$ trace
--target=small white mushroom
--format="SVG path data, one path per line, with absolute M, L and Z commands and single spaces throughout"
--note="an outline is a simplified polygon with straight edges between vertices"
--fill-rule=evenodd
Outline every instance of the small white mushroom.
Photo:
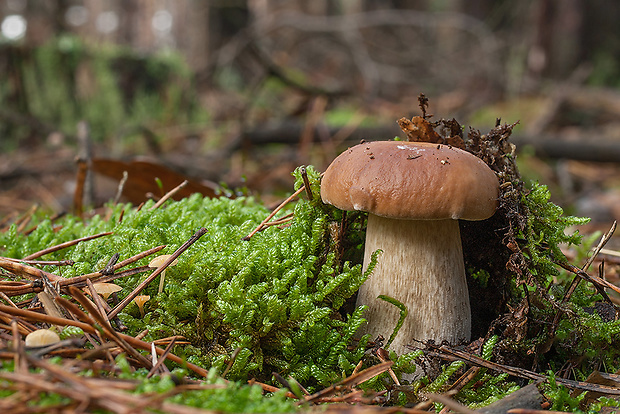
M 25 339 L 25 343 L 26 347 L 40 347 L 50 345 L 55 343 L 60 342 L 60 338 L 57 333 L 49 329 L 38 329 L 28 334 Z
M 154 258 L 149 264 L 149 268 L 158 268 L 162 266 L 172 255 L 165 254 L 167 255 L 161 255 Z M 160 294 L 163 292 L 165 276 L 165 270 L 160 273 L 160 281 L 158 293 Z M 175 259 L 169 266 L 173 266 L 177 264 L 178 260 Z

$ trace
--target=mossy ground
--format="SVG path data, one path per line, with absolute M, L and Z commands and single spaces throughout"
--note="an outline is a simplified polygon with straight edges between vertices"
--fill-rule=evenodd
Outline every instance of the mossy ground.
M 143 292 L 151 296 L 144 318 L 132 303 L 119 316 L 131 336 L 148 329 L 147 341 L 173 335 L 183 335 L 190 344 L 175 347 L 172 352 L 231 380 L 245 381 L 252 378 L 270 382 L 273 371 L 285 378 L 289 376 L 312 391 L 328 386 L 352 374 L 358 363 L 372 365 L 376 359 L 366 348 L 372 338 L 356 336 L 355 332 L 363 321 L 363 309 L 352 307 L 350 300 L 366 277 L 361 270 L 364 214 L 346 215 L 320 202 L 320 173 L 308 167 L 311 198 L 302 197 L 279 214 L 293 213 L 293 220 L 283 226 L 271 226 L 248 239 L 244 239 L 270 212 L 252 197 L 206 199 L 197 195 L 153 209 L 152 201 L 137 209 L 129 205 L 106 206 L 104 213 L 85 220 L 70 215 L 55 222 L 43 218 L 28 236 L 13 226 L 0 235 L 0 251 L 3 256 L 19 258 L 61 242 L 109 230 L 114 234 L 44 256 L 48 260 L 74 260 L 72 267 L 44 266 L 45 270 L 68 278 L 103 269 L 112 255 L 119 253 L 122 259 L 159 245 L 168 245 L 161 253 L 171 253 L 202 226 L 208 232 L 179 257 L 178 265 L 167 270 L 164 293 L 157 294 L 157 282 Z M 582 380 L 594 369 L 614 371 L 620 368 L 618 336 L 620 322 L 599 315 L 596 305 L 605 299 L 584 282 L 564 303 L 559 302 L 574 276 L 558 270 L 557 263 L 566 260 L 559 245 L 581 243 L 579 235 L 566 233 L 567 227 L 585 221 L 568 216 L 550 201 L 548 189 L 536 184 L 527 189 L 518 175 L 512 153 L 505 148 L 510 126 L 499 126 L 485 137 L 470 135 L 471 150 L 497 171 L 503 191 L 499 213 L 490 221 L 463 227 L 466 262 L 472 276 L 470 287 L 475 295 L 491 289 L 495 292 L 474 315 L 481 315 L 474 334 L 484 339 L 480 348 L 483 358 L 542 372 L 571 372 L 575 379 Z M 415 403 L 424 392 L 442 392 L 465 368 L 463 361 L 440 365 L 419 351 L 404 356 L 390 355 L 397 375 L 415 370 L 415 363 L 427 363 L 428 375 L 389 397 L 391 404 Z M 473 407 L 491 403 L 524 384 L 515 378 L 482 370 L 455 397 Z M 558 410 L 577 405 L 580 397 L 572 397 L 551 379 L 547 391 Z M 145 278 L 142 274 L 116 280 L 125 289 L 118 295 L 121 299 Z M 367 389 L 383 390 L 392 388 L 387 372 L 365 383 Z M 547 323 L 558 312 L 562 312 L 557 327 Z M 296 170 L 296 189 L 302 185 L 301 172 Z M 250 397 L 258 391 L 246 390 Z

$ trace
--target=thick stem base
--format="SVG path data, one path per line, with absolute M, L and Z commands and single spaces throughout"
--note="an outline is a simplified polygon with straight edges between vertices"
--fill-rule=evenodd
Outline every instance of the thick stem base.
M 379 335 L 389 338 L 399 319 L 400 310 L 395 306 L 376 297 L 380 295 L 390 296 L 404 304 L 408 310 L 408 315 L 390 348 L 399 354 L 412 351 L 404 345 L 414 344 L 414 339 L 421 341 L 432 339 L 437 343 L 447 341 L 453 344 L 470 339 L 471 323 L 471 313 L 463 260 L 458 220 L 403 220 L 389 219 L 369 214 L 365 248 L 364 271 L 369 263 L 371 254 L 378 249 L 383 250 L 373 273 L 360 289 L 356 305 L 367 305 L 368 309 L 365 314 L 369 323 L 361 328 L 362 333 L 370 333 L 373 339 Z

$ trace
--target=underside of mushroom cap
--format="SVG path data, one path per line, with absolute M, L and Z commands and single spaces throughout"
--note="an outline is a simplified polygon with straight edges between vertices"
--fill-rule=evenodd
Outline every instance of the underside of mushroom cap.
M 359 144 L 350 148 L 338 156 L 327 169 L 322 179 L 321 194 L 323 201 L 344 210 L 363 210 L 383 217 L 421 220 L 448 219 L 483 220 L 494 214 L 498 204 L 499 185 L 496 175 L 482 160 L 467 152 L 451 146 L 422 142 L 376 141 Z

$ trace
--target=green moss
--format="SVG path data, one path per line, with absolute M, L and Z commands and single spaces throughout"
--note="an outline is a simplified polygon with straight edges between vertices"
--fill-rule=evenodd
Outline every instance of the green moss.
M 19 233 L 14 226 L 0 236 L 0 254 L 19 258 L 54 244 L 110 230 L 115 234 L 48 255 L 44 259 L 74 259 L 75 266 L 59 268 L 48 266 L 45 270 L 70 277 L 102 269 L 113 254 L 121 253 L 121 260 L 157 245 L 168 245 L 161 253 L 171 253 L 202 226 L 208 232 L 179 257 L 178 265 L 167 270 L 164 292 L 158 296 L 156 283 L 143 292 L 152 296 L 142 318 L 136 306 L 130 305 L 119 316 L 133 334 L 149 329 L 146 341 L 172 335 L 184 335 L 191 344 L 176 347 L 173 352 L 220 375 L 226 370 L 226 379 L 244 381 L 252 377 L 269 382 L 272 372 L 291 377 L 311 390 L 332 384 L 351 374 L 361 359 L 371 366 L 375 359 L 364 352 L 369 336 L 358 337 L 354 334 L 363 321 L 363 308 L 344 307 L 372 270 L 378 253 L 364 275 L 360 267 L 364 233 L 364 214 L 348 212 L 346 239 L 340 240 L 336 226 L 343 222 L 344 213 L 323 204 L 320 199 L 320 174 L 312 167 L 306 168 L 312 199 L 303 197 L 280 212 L 278 218 L 292 211 L 295 217 L 287 226 L 267 228 L 247 240 L 243 240 L 270 212 L 252 197 L 205 199 L 197 195 L 150 210 L 151 201 L 138 210 L 129 205 L 109 206 L 108 219 L 98 216 L 84 222 L 70 215 L 55 223 L 43 218 L 34 232 L 27 236 Z M 551 203 L 547 187 L 536 184 L 515 198 L 525 219 L 516 218 L 506 227 L 512 230 L 522 259 L 510 270 L 523 272 L 512 275 L 509 304 L 529 303 L 523 325 L 523 337 L 518 340 L 510 334 L 511 322 L 503 322 L 501 335 L 491 335 L 483 347 L 482 357 L 491 360 L 498 357 L 525 366 L 535 358 L 539 366 L 557 371 L 570 360 L 575 378 L 583 381 L 593 369 L 620 369 L 620 321 L 605 319 L 597 306 L 604 299 L 587 284 L 582 282 L 567 303 L 558 305 L 574 275 L 559 272 L 556 262 L 566 260 L 560 246 L 582 243 L 580 235 L 566 230 L 587 220 L 565 215 L 561 208 Z M 519 388 L 509 377 L 482 369 L 458 392 L 457 399 L 473 408 L 488 405 Z M 424 392 L 441 392 L 465 371 L 465 364 L 459 361 L 443 365 L 436 375 L 415 380 L 404 394 L 395 393 L 394 403 L 402 403 L 405 397 L 413 402 Z M 402 355 L 390 354 L 396 376 L 414 372 L 424 356 L 423 350 Z M 546 395 L 560 410 L 580 402 L 567 399 L 565 392 L 551 381 Z M 366 389 L 383 390 L 391 379 L 386 372 L 364 383 Z M 116 280 L 123 288 L 120 299 L 147 276 L 139 275 Z M 483 286 L 492 283 L 497 276 L 488 269 L 470 269 Z M 258 391 L 233 385 L 228 392 L 244 394 L 250 401 Z M 304 183 L 300 168 L 294 172 L 296 190 Z M 562 310 L 557 329 L 551 331 L 549 322 Z M 218 400 L 218 396 L 202 396 L 195 399 L 196 407 L 206 399 Z M 231 403 L 231 410 L 245 410 L 242 402 Z M 165 388 L 169 385 L 166 381 L 148 386 Z M 145 258 L 136 265 L 146 265 L 151 258 Z M 209 408 L 226 410 L 216 403 Z
M 302 199 L 290 207 L 295 217 L 288 227 L 270 227 L 254 235 L 250 240 L 242 240 L 270 213 L 251 197 L 207 199 L 196 195 L 151 211 L 152 201 L 138 211 L 127 205 L 113 207 L 109 221 L 97 216 L 85 224 L 71 216 L 53 225 L 45 219 L 30 236 L 17 234 L 14 228 L 0 236 L 1 254 L 19 258 L 45 247 L 75 238 L 111 230 L 114 235 L 78 244 L 72 248 L 48 255 L 44 259 L 69 259 L 75 261 L 75 266 L 58 269 L 49 265 L 45 270 L 70 277 L 103 269 L 113 253 L 121 253 L 121 260 L 158 245 L 169 246 L 161 253 L 172 253 L 200 227 L 207 227 L 207 233 L 179 258 L 178 265 L 167 270 L 165 290 L 158 296 L 156 284 L 152 284 L 143 292 L 151 296 L 145 318 L 140 317 L 137 306 L 128 306 L 119 316 L 134 334 L 149 329 L 149 339 L 172 335 L 183 335 L 191 342 L 190 346 L 177 347 L 174 351 L 194 363 L 222 371 L 231 360 L 234 351 L 239 350 L 226 378 L 244 380 L 253 377 L 269 379 L 272 371 L 295 377 L 304 384 L 327 385 L 352 372 L 352 367 L 362 358 L 364 345 L 348 349 L 355 332 L 364 320 L 360 308 L 343 317 L 338 311 L 345 301 L 354 294 L 366 278 L 359 264 L 341 263 L 329 240 L 329 209 L 319 201 L 318 173 L 310 166 L 307 170 L 314 194 L 314 200 Z M 139 275 L 115 280 L 123 289 L 120 299 L 147 276 Z M 145 258 L 136 265 L 146 265 L 151 258 Z M 120 223 L 121 210 L 125 215 Z
M 531 273 L 540 277 L 540 282 L 550 282 L 553 276 L 557 276 L 559 272 L 554 261 L 565 260 L 564 254 L 561 250 L 561 246 L 580 245 L 581 237 L 578 231 L 568 234 L 568 227 L 589 223 L 589 218 L 581 218 L 565 215 L 563 209 L 550 201 L 551 195 L 547 187 L 534 182 L 531 189 L 522 198 L 523 205 L 528 209 L 527 223 L 525 229 L 518 235 L 524 242 L 523 250 L 530 261 L 529 269 Z
M 195 90 L 192 86 L 192 73 L 179 55 L 171 52 L 160 53 L 144 56 L 117 45 L 91 44 L 73 36 L 63 34 L 31 49 L 16 49 L 7 51 L 13 64 L 12 75 L 0 78 L 0 104 L 7 109 L 39 121 L 32 123 L 6 123 L 1 126 L 3 138 L 0 147 L 6 150 L 10 144 L 17 145 L 17 139 L 35 132 L 40 135 L 49 128 L 71 137 L 76 135 L 76 125 L 81 121 L 86 121 L 90 127 L 91 137 L 96 141 L 107 139 L 118 144 L 125 144 L 118 137 L 129 140 L 144 132 L 145 127 L 156 129 L 163 125 L 203 124 L 208 118 L 208 114 L 200 108 Z

